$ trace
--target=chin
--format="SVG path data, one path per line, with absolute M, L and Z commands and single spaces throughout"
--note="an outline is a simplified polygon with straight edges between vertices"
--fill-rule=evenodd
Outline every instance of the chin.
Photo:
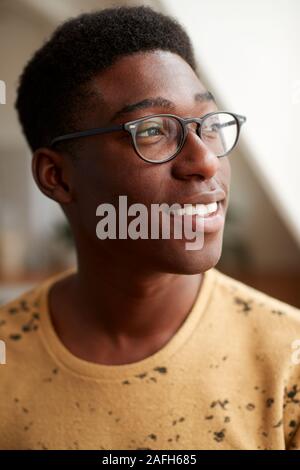
M 196 274 L 207 271 L 215 266 L 220 259 L 222 252 L 223 232 L 221 232 L 205 235 L 204 243 L 201 249 L 195 250 L 187 250 L 185 247 L 186 240 L 172 240 L 164 241 L 164 246 L 161 246 L 159 251 L 162 256 L 156 261 L 160 264 L 159 271 L 180 274 Z

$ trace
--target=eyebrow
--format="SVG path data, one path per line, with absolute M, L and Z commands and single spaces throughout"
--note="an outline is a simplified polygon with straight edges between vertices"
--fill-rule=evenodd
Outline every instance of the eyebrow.
M 119 117 L 140 109 L 146 109 L 154 107 L 160 107 L 164 108 L 168 110 L 175 110 L 176 106 L 174 102 L 160 96 L 152 98 L 148 98 L 138 102 L 132 104 L 126 105 L 112 116 L 111 121 Z M 209 90 L 205 92 L 197 93 L 194 96 L 194 102 L 207 102 L 211 101 L 215 102 L 215 98 Z

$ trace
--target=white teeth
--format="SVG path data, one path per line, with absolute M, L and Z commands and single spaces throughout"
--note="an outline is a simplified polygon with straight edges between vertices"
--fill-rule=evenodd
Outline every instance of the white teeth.
M 195 211 L 195 207 L 192 205 L 186 205 L 185 209 L 183 209 L 184 213 L 184 214 L 189 215 L 194 215 Z
M 196 215 L 203 216 L 216 212 L 218 207 L 218 203 L 216 202 L 212 202 L 214 203 L 206 204 L 198 204 L 194 205 L 190 204 L 185 204 L 184 207 L 176 210 L 172 210 L 171 213 L 178 216 L 189 215 Z
M 218 203 L 216 202 L 212 202 L 214 203 L 211 203 L 207 205 L 207 209 L 208 213 L 211 213 L 216 211 L 218 207 Z
M 198 204 L 197 204 L 195 208 L 195 214 L 199 215 L 203 215 L 203 216 L 207 214 L 208 212 L 208 208 L 209 210 L 208 206 L 210 205 Z

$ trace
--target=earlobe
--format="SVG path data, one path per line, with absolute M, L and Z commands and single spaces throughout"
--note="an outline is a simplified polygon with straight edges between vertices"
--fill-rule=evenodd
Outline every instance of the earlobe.
M 39 148 L 34 152 L 32 162 L 32 171 L 35 182 L 41 191 L 48 197 L 54 200 L 60 204 L 67 204 L 72 201 L 72 197 L 69 178 L 68 179 L 67 165 L 62 155 L 47 148 Z

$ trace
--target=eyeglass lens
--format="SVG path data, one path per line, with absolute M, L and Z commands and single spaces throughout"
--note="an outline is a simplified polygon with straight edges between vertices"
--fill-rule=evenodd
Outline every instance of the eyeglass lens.
M 177 119 L 170 117 L 154 116 L 139 122 L 135 131 L 135 143 L 139 154 L 145 159 L 151 161 L 163 161 L 172 157 L 177 151 L 182 143 L 183 135 L 183 130 L 181 125 Z M 238 124 L 234 116 L 228 113 L 221 112 L 207 117 L 202 123 L 200 137 L 207 147 L 217 156 L 222 156 L 230 151 L 233 147 L 236 141 L 238 133 Z

